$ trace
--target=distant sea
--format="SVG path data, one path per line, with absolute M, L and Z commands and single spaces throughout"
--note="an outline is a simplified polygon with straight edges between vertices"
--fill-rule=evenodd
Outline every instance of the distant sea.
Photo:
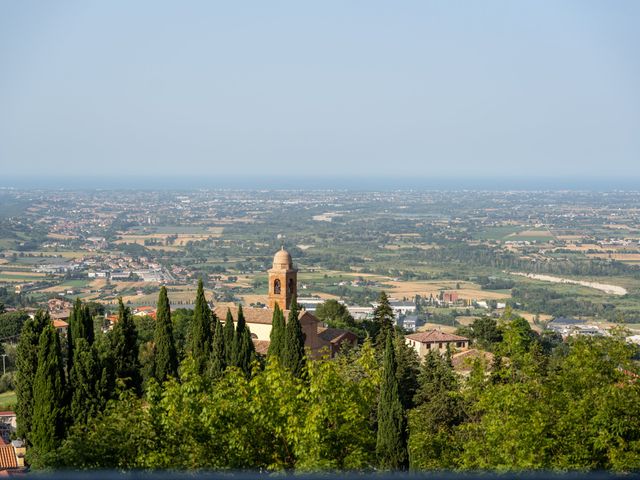
M 494 191 L 517 190 L 574 190 L 601 191 L 624 190 L 635 191 L 640 190 L 640 178 L 607 178 L 565 177 L 553 178 L 524 176 L 520 177 L 464 177 L 460 178 L 448 177 L 402 177 L 342 176 L 338 177 L 320 176 L 289 177 L 251 176 L 208 176 L 190 177 L 186 176 L 158 177 L 139 175 L 125 175 L 117 177 L 89 176 L 83 177 L 39 177 L 35 176 L 23 177 L 0 177 L 0 188 L 36 189 L 67 189 L 71 190 L 84 189 L 181 190 L 203 189 L 274 190 L 352 190 L 356 191 L 369 190 L 381 191 L 388 190 L 490 190 Z

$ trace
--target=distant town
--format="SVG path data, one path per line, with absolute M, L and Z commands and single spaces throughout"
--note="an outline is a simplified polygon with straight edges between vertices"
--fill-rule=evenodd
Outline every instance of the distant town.
M 212 303 L 260 305 L 270 253 L 285 245 L 300 263 L 300 304 L 310 311 L 329 297 L 345 304 L 355 319 L 370 319 L 379 290 L 388 291 L 399 325 L 409 331 L 436 325 L 451 332 L 481 314 L 498 315 L 508 305 L 520 312 L 538 329 L 549 325 L 566 334 L 603 334 L 613 325 L 626 324 L 635 339 L 640 325 L 640 193 L 631 192 L 421 192 L 261 191 L 208 190 L 165 192 L 146 191 L 28 191 L 0 189 L 0 298 L 7 308 L 36 309 L 45 305 L 63 322 L 75 297 L 104 304 L 107 312 L 113 311 L 118 297 L 134 308 L 153 308 L 158 285 L 167 285 L 173 305 L 190 308 L 196 281 L 202 278 Z

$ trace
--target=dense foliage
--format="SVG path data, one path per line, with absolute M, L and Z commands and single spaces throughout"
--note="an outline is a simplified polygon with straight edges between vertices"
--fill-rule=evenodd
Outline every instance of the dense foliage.
M 224 324 L 210 317 L 211 340 L 204 360 L 188 353 L 180 362 L 177 376 L 167 375 L 165 381 L 148 378 L 143 391 L 133 378 L 140 378 L 141 363 L 132 357 L 139 342 L 129 311 L 121 304 L 120 317 L 113 331 L 97 337 L 92 346 L 84 337 L 75 341 L 70 383 L 65 381 L 59 338 L 45 314 L 25 322 L 19 348 L 24 359 L 17 373 L 21 379 L 18 423 L 31 448 L 29 457 L 35 467 L 95 469 L 231 469 L 311 471 L 337 469 L 368 471 L 385 469 L 442 470 L 640 470 L 640 368 L 634 359 L 638 351 L 615 332 L 611 337 L 572 338 L 566 343 L 550 342 L 508 309 L 500 320 L 479 319 L 469 327 L 477 346 L 493 353 L 472 361 L 465 377 L 453 370 L 451 353 L 430 353 L 421 362 L 394 329 L 385 332 L 383 349 L 370 339 L 330 360 L 310 360 L 298 346 L 304 341 L 295 303 L 283 331 L 282 360 L 275 352 L 259 363 L 253 356 L 248 370 L 241 355 L 231 364 L 225 363 L 227 350 L 240 354 L 247 325 L 229 316 Z M 227 327 L 233 333 L 231 344 L 227 343 Z

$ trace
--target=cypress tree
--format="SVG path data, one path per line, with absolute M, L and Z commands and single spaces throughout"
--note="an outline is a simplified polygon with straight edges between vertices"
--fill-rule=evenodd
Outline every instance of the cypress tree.
M 75 342 L 83 337 L 91 346 L 94 340 L 94 333 L 93 322 L 89 308 L 81 302 L 80 298 L 76 298 L 72 311 L 69 318 L 69 325 L 67 331 L 67 372 L 69 376 L 73 367 Z
M 235 331 L 233 317 L 229 308 L 227 311 L 224 328 L 224 337 L 225 359 L 225 365 L 230 366 L 234 364 L 234 341 Z
M 244 372 L 248 377 L 251 373 L 251 366 L 256 357 L 255 347 L 252 340 L 250 331 L 249 327 L 245 327 L 240 340 L 240 362 L 239 366 Z
M 405 419 L 399 393 L 397 374 L 397 366 L 392 335 L 387 335 L 385 344 L 383 370 L 378 407 L 378 425 L 376 451 L 380 468 L 387 470 L 400 470 L 406 468 L 408 458 Z
M 214 316 L 215 327 L 214 329 L 213 344 L 211 354 L 209 369 L 209 375 L 211 379 L 216 379 L 221 377 L 226 367 L 224 330 L 222 324 L 218 318 Z
M 277 302 L 274 307 L 272 322 L 272 327 L 270 335 L 270 342 L 268 352 L 268 358 L 275 358 L 281 361 L 283 353 L 285 340 L 285 324 L 284 315 Z
M 129 308 L 124 306 L 121 298 L 119 298 L 119 316 L 118 321 L 110 333 L 110 357 L 112 362 L 113 374 L 114 378 L 123 380 L 126 388 L 132 388 L 138 395 L 141 391 L 142 379 L 140 371 L 141 368 L 138 355 L 137 331 Z
M 94 328 L 93 319 L 90 308 L 85 304 L 82 309 L 82 320 L 80 324 L 82 328 L 78 333 L 75 338 L 82 338 L 86 339 L 90 346 L 92 345 L 95 339 L 95 335 Z
M 16 403 L 17 437 L 29 440 L 32 427 L 33 410 L 34 404 L 33 389 L 38 363 L 39 340 L 44 327 L 50 324 L 49 314 L 41 310 L 36 313 L 34 319 L 29 319 L 23 324 L 16 352 L 16 362 L 17 366 L 15 391 L 17 399 Z
M 419 386 L 418 378 L 420 373 L 420 360 L 414 349 L 406 343 L 405 336 L 394 334 L 394 338 L 397 368 L 396 371 L 396 377 L 398 381 L 398 388 L 399 396 L 402 406 L 405 411 L 413 407 L 413 399 Z
M 66 339 L 67 352 L 66 361 L 67 374 L 69 377 L 72 368 L 73 358 L 73 350 L 74 330 L 76 330 L 76 325 L 79 321 L 77 317 L 80 315 L 81 307 L 81 300 L 77 297 L 72 308 L 68 321 L 68 326 L 67 330 Z
M 77 339 L 84 338 L 91 345 L 94 340 L 94 334 L 93 321 L 90 310 L 87 306 L 82 304 L 81 300 L 77 298 L 71 315 L 69 321 L 68 335 L 71 335 L 73 342 L 69 342 L 74 344 Z
M 242 305 L 239 305 L 238 310 L 238 316 L 233 345 L 234 357 L 233 365 L 241 369 L 246 375 L 250 375 L 251 364 L 255 356 L 255 351 L 250 332 L 248 326 L 247 328 L 243 312 Z
M 41 333 L 39 342 L 38 365 L 34 382 L 33 394 L 34 400 L 33 422 L 31 440 L 35 450 L 40 454 L 45 454 L 54 450 L 64 437 L 65 425 L 67 414 L 65 402 L 65 380 L 63 362 L 59 337 L 53 325 L 47 325 Z
M 285 330 L 285 341 L 282 359 L 283 365 L 291 371 L 295 377 L 300 377 L 303 375 L 305 363 L 304 334 L 298 316 L 299 310 L 295 296 L 291 301 L 291 305 Z
M 191 325 L 188 350 L 195 362 L 197 370 L 200 374 L 205 373 L 211 350 L 212 336 L 211 313 L 210 309 L 206 301 L 202 280 L 199 279 L 194 311 L 194 316 Z
M 234 333 L 232 351 L 232 366 L 240 367 L 242 362 L 241 355 L 241 337 L 243 333 L 246 326 L 244 316 L 241 305 L 239 305 L 237 315 L 237 320 L 235 329 Z
M 162 286 L 159 293 L 155 326 L 154 333 L 154 348 L 153 346 L 154 376 L 159 382 L 163 382 L 171 377 L 177 378 L 178 374 L 178 363 L 177 352 L 174 339 L 169 300 L 165 286 Z
M 385 350 L 386 340 L 387 336 L 393 333 L 393 327 L 395 318 L 386 293 L 382 291 L 379 297 L 378 304 L 374 310 L 373 315 L 373 319 L 378 330 L 375 341 L 377 347 L 379 352 Z
M 84 338 L 78 338 L 74 344 L 74 359 L 70 377 L 70 385 L 72 390 L 70 410 L 71 422 L 79 424 L 86 424 L 88 419 L 92 418 L 103 409 L 106 402 L 105 395 L 105 387 L 102 383 L 102 369 L 95 348 Z

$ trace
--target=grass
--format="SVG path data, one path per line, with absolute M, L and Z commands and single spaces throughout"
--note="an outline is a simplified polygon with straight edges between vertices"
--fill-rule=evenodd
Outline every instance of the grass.
M 45 277 L 42 275 L 35 274 L 33 275 L 4 275 L 0 274 L 0 281 L 9 282 L 34 281 L 43 280 Z
M 15 406 L 16 402 L 16 393 L 13 391 L 8 391 L 0 394 L 0 410 L 6 410 Z
M 519 232 L 524 230 L 524 228 L 519 226 L 510 225 L 508 226 L 499 226 L 487 228 L 480 232 L 475 235 L 475 238 L 482 240 L 502 240 L 510 235 L 515 234 Z
M 221 233 L 223 229 L 222 227 L 194 226 L 155 226 L 147 227 L 142 226 L 138 227 L 132 227 L 125 233 L 136 235 L 156 234 L 169 235 L 179 235 L 202 234 Z

